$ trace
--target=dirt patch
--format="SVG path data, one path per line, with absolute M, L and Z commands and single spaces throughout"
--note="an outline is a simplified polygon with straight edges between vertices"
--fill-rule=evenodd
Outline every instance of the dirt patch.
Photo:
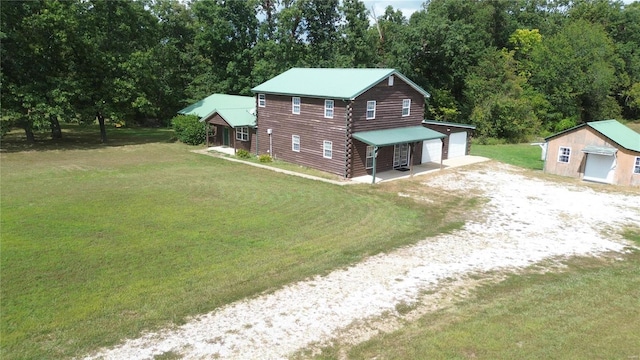
M 448 171 L 420 180 L 422 186 L 454 191 L 479 191 L 487 201 L 478 215 L 459 231 L 424 240 L 415 245 L 372 257 L 356 265 L 305 281 L 292 284 L 272 293 L 231 304 L 193 319 L 183 326 L 129 340 L 112 349 L 104 349 L 87 359 L 120 359 L 125 358 L 148 359 L 167 353 L 178 354 L 189 359 L 213 358 L 246 359 L 266 358 L 277 359 L 286 358 L 303 349 L 316 349 L 333 342 L 356 343 L 366 340 L 380 331 L 391 331 L 412 318 L 448 306 L 467 294 L 470 289 L 487 281 L 497 281 L 505 274 L 519 271 L 534 264 L 550 264 L 549 260 L 572 256 L 599 256 L 609 252 L 624 252 L 628 244 L 619 236 L 620 228 L 631 225 L 640 228 L 640 198 L 635 194 L 597 191 L 587 186 L 558 183 L 527 176 L 518 169 L 495 163 L 488 163 L 468 169 Z M 399 196 L 422 196 L 404 190 Z

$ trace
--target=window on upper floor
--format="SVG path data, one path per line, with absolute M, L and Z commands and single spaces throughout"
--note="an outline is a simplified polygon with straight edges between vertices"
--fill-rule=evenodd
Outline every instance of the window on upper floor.
M 334 112 L 334 100 L 325 100 L 324 115 L 325 118 L 333 118 Z
M 409 116 L 410 114 L 411 99 L 403 99 L 402 106 L 402 116 Z
M 292 97 L 292 114 L 300 114 L 301 106 L 301 98 L 299 97 Z
M 376 101 L 367 101 L 366 119 L 375 119 L 376 111 Z
M 392 75 L 391 74 L 388 78 L 388 86 L 393 86 L 394 84 L 394 76 Z
M 565 163 L 569 163 L 569 161 L 571 153 L 571 149 L 568 147 L 559 147 L 558 158 L 558 162 Z
M 292 135 L 292 151 L 296 152 L 300 152 L 300 136 L 298 135 Z
M 258 106 L 261 107 L 265 107 L 266 105 L 266 99 L 265 94 L 258 94 Z
M 234 130 L 236 131 L 236 139 L 242 141 L 248 141 L 249 139 L 249 132 L 248 127 L 238 127 Z
M 640 174 L 640 157 L 636 157 L 635 160 L 635 164 L 633 169 L 633 173 L 636 174 Z
M 330 141 L 325 141 L 327 140 L 323 141 L 323 157 L 329 159 L 333 158 L 332 157 L 332 142 Z

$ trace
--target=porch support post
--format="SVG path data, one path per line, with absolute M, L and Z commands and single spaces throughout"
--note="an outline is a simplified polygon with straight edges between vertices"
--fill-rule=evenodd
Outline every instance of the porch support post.
M 372 184 L 375 184 L 376 174 L 377 160 L 378 148 L 379 150 L 378 146 L 374 146 L 373 166 L 372 169 Z
M 410 170 L 410 177 L 413 177 L 413 160 L 415 145 L 416 144 L 412 142 L 411 144 L 410 142 L 410 151 L 408 157 L 409 166 Z
M 440 166 L 440 170 L 444 169 L 443 168 L 443 164 L 444 148 L 445 144 L 444 139 L 441 139 L 441 145 L 442 143 L 441 150 L 441 155 Z

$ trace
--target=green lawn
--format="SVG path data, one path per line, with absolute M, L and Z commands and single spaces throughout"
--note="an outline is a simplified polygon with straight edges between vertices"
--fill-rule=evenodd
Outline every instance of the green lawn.
M 63 140 L 26 145 L 11 136 L 2 142 L 0 190 L 1 194 L 1 317 L 0 340 L 3 359 L 37 359 L 71 357 L 171 323 L 180 324 L 189 316 L 206 312 L 227 303 L 356 262 L 366 256 L 413 242 L 459 225 L 459 218 L 450 215 L 474 202 L 462 196 L 435 194 L 437 205 L 422 205 L 387 191 L 385 187 L 355 186 L 342 187 L 281 174 L 190 152 L 191 147 L 168 141 L 174 134 L 164 129 L 109 129 L 109 145 L 99 145 L 95 129 L 69 128 Z
M 538 145 L 522 144 L 511 144 L 489 145 L 484 145 L 473 143 L 471 147 L 471 155 L 482 156 L 516 166 L 534 170 L 543 170 L 544 161 L 541 158 L 541 149 Z
M 622 260 L 581 258 L 568 261 L 568 267 L 561 272 L 511 276 L 504 282 L 479 288 L 472 297 L 444 309 L 408 323 L 400 330 L 377 337 L 348 349 L 333 347 L 325 349 L 318 359 L 512 359 L 635 359 L 640 357 L 640 258 L 640 251 L 635 250 Z M 640 232 L 632 231 L 627 234 L 640 244 Z

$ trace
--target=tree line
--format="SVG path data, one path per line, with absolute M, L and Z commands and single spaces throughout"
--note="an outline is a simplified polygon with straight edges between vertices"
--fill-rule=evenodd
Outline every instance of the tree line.
M 0 40 L 2 108 L 0 134 L 19 126 L 32 142 L 36 131 L 50 131 L 53 137 L 61 137 L 60 122 L 100 123 L 105 142 L 104 122 L 145 125 L 165 125 L 178 109 L 214 93 L 249 95 L 252 87 L 292 67 L 381 67 L 397 69 L 431 93 L 424 118 L 475 124 L 478 137 L 523 141 L 534 135 L 558 131 L 588 121 L 612 118 L 640 119 L 640 1 L 629 4 L 612 0 L 430 0 L 408 18 L 390 5 L 382 14 L 375 14 L 359 0 L 152 0 L 123 1 L 85 0 L 4 1 L 0 7 Z

